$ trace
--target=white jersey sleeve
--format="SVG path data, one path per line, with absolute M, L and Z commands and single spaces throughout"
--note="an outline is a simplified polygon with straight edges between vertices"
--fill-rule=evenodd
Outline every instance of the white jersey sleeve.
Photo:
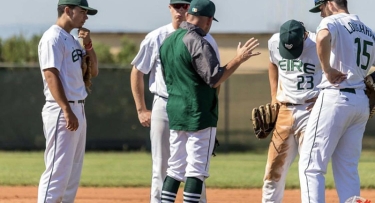
M 136 68 L 145 74 L 148 74 L 153 66 L 158 56 L 158 47 L 153 38 L 149 33 L 141 43 L 140 48 L 140 49 L 136 56 L 131 63 L 132 65 L 136 66 Z
M 42 38 L 39 44 L 39 55 L 40 68 L 43 70 L 50 68 L 55 68 L 59 70 L 60 72 L 61 68 L 64 54 L 63 47 L 65 47 L 61 44 L 61 40 L 55 38 L 51 38 L 46 37 Z
M 279 47 L 279 33 L 275 33 L 268 41 L 268 45 L 269 55 L 270 62 L 276 65 L 278 64 L 278 59 L 275 57 L 279 55 L 278 45 Z
M 366 89 L 363 81 L 375 59 L 375 36 L 372 30 L 360 21 L 357 15 L 341 13 L 324 18 L 321 22 L 317 29 L 317 33 L 325 28 L 331 33 L 331 48 L 330 63 L 331 67 L 347 74 L 347 79 L 337 86 L 333 86 L 326 78 L 323 74 L 322 83 L 317 87 L 322 88 L 349 88 Z
M 268 46 L 270 57 L 270 61 L 278 67 L 278 86 L 276 99 L 280 102 L 298 104 L 304 104 L 306 100 L 315 97 L 320 93 L 316 86 L 321 82 L 322 70 L 316 52 L 315 33 L 310 33 L 304 44 L 304 49 L 300 57 L 296 59 L 286 59 L 282 58 L 279 52 L 279 33 L 277 33 L 272 36 L 268 42 Z

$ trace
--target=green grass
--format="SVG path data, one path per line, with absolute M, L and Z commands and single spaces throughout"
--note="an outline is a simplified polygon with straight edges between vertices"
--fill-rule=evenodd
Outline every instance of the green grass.
M 81 181 L 81 186 L 104 187 L 149 187 L 151 176 L 151 154 L 143 152 L 132 153 L 118 152 L 87 152 L 85 158 Z M 239 153 L 227 154 L 219 153 L 218 156 L 211 158 L 210 175 L 206 182 L 207 187 L 216 188 L 260 188 L 262 184 L 266 158 L 266 153 Z M 30 185 L 34 186 L 38 184 L 40 176 L 44 169 L 43 152 L 0 152 L 0 185 Z M 373 181 L 375 178 L 373 171 L 375 167 L 375 160 L 374 151 L 364 151 L 362 155 L 359 166 L 362 188 L 375 188 L 375 184 Z M 292 165 L 288 174 L 286 188 L 299 188 L 298 172 L 297 165 L 297 158 Z M 333 188 L 334 186 L 331 167 L 329 167 L 326 177 L 326 184 L 327 188 Z

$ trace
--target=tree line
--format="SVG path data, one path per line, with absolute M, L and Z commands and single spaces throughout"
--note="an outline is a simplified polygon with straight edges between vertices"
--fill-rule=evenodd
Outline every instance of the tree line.
M 11 37 L 6 39 L 0 39 L 0 62 L 5 63 L 28 64 L 34 63 L 38 63 L 38 45 L 42 35 L 34 35 L 28 39 L 22 35 L 15 35 Z M 134 42 L 125 37 L 123 37 L 120 42 L 121 44 L 119 52 L 115 54 L 110 51 L 111 47 L 110 46 L 100 42 L 93 42 L 93 45 L 98 58 L 99 63 L 113 65 L 128 66 L 131 62 L 137 52 L 137 47 Z

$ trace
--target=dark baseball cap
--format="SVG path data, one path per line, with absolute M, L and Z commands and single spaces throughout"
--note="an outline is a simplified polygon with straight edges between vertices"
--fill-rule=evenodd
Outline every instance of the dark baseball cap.
M 302 23 L 298 21 L 294 20 L 290 20 L 286 22 L 280 27 L 280 37 L 279 48 L 279 52 L 282 57 L 286 59 L 295 59 L 297 58 L 302 54 L 304 41 L 304 35 L 305 29 Z
M 87 14 L 90 15 L 95 15 L 98 11 L 96 9 L 89 7 L 87 0 L 59 0 L 58 5 L 74 5 L 78 6 L 83 9 L 87 10 Z
M 316 13 L 321 12 L 320 7 L 323 3 L 327 1 L 328 0 L 314 0 L 315 5 L 312 9 L 308 10 L 313 13 Z
M 191 2 L 191 0 L 170 0 L 170 4 L 190 4 Z
M 213 17 L 214 20 L 218 22 L 218 21 L 215 17 L 214 19 L 215 9 L 215 5 L 212 1 L 208 0 L 192 0 L 189 8 L 188 13 L 192 15 L 198 16 Z

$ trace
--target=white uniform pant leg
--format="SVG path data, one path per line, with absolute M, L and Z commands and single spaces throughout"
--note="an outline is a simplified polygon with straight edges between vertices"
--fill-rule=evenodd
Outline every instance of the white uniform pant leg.
M 285 149 L 287 152 L 278 158 L 283 158 L 282 162 L 277 162 L 278 160 L 274 159 L 275 162 L 271 163 L 267 163 L 263 186 L 262 191 L 262 203 L 281 203 L 284 195 L 286 177 L 290 166 L 297 154 L 298 150 L 298 144 L 296 144 L 293 136 L 291 136 L 286 139 L 283 145 L 287 145 L 291 148 Z M 274 170 L 271 168 L 274 167 Z
M 78 120 L 80 125 L 77 131 L 70 131 L 66 129 L 66 122 L 62 111 L 57 103 L 47 102 L 43 109 L 42 115 L 44 127 L 44 131 L 46 140 L 46 148 L 44 157 L 46 168 L 40 179 L 38 191 L 38 203 L 73 202 L 78 188 L 82 168 L 84 149 L 84 145 L 82 148 L 82 142 L 85 142 L 86 132 L 86 121 L 83 104 L 70 104 L 72 109 Z
M 155 95 L 152 109 L 151 120 L 150 137 L 151 143 L 152 165 L 152 175 L 151 188 L 150 203 L 159 203 L 161 200 L 161 194 L 163 183 L 167 173 L 166 173 L 168 166 L 168 160 L 170 156 L 169 141 L 170 134 L 169 129 L 169 125 L 167 113 L 166 108 L 167 99 Z
M 79 186 L 81 175 L 84 157 L 85 152 L 86 140 L 87 125 L 86 118 L 84 110 L 84 104 L 75 104 L 78 105 L 82 105 L 82 112 L 83 118 L 81 123 L 80 121 L 80 127 L 82 127 L 81 133 L 79 134 L 80 138 L 76 146 L 76 151 L 74 157 L 72 169 L 69 181 L 64 196 L 62 203 L 68 203 L 73 202 L 76 196 L 77 190 Z M 79 113 L 77 112 L 76 116 Z
M 301 193 L 301 197 L 302 203 L 325 203 L 325 175 L 327 170 L 327 166 L 332 155 L 337 152 L 335 151 L 337 146 L 339 146 L 340 139 L 346 134 L 346 130 L 349 129 L 353 122 L 358 119 L 358 112 L 356 106 L 361 105 L 366 109 L 366 105 L 362 102 L 367 99 L 365 95 L 359 91 L 358 94 L 346 93 L 335 90 L 323 90 L 320 94 L 316 103 L 311 113 L 306 130 L 303 143 L 300 152 L 299 169 Z
M 186 144 L 188 139 L 187 135 L 185 131 L 180 131 L 170 130 L 170 157 L 168 160 L 168 164 L 167 175 L 172 178 L 178 181 L 184 182 L 186 180 L 185 175 L 186 168 L 187 164 L 186 160 L 188 155 L 187 154 Z
M 361 107 L 364 112 L 360 114 L 356 122 L 349 127 L 341 138 L 332 156 L 332 167 L 335 183 L 336 189 L 339 197 L 340 203 L 344 203 L 347 199 L 353 196 L 360 196 L 360 180 L 358 172 L 358 164 L 362 148 L 362 141 L 363 135 L 368 118 L 368 108 L 363 108 L 364 106 L 359 106 L 359 105 L 353 108 L 358 108 L 359 111 Z
M 201 195 L 200 199 L 200 203 L 206 203 L 207 201 L 206 189 L 205 182 L 203 182 Z
M 288 107 L 284 105 L 280 106 L 277 122 L 271 140 L 269 147 L 268 156 L 264 178 L 264 182 L 262 190 L 262 203 L 281 203 L 284 195 L 286 177 L 290 167 L 298 153 L 299 147 L 302 142 L 304 133 L 308 118 L 310 113 L 304 109 L 308 104 L 303 105 L 293 106 Z
M 212 154 L 215 142 L 216 132 L 216 127 L 211 127 L 195 132 L 187 132 L 188 139 L 186 145 L 187 155 L 187 162 L 186 173 L 185 177 L 195 177 L 200 179 L 203 181 L 209 177 L 209 173 L 210 161 Z

